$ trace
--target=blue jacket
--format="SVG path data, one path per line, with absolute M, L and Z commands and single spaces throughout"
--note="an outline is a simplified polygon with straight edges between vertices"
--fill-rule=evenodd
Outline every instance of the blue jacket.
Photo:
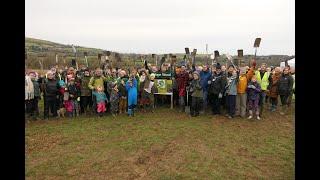
M 133 79 L 133 85 L 131 88 L 128 81 L 126 84 L 126 88 L 128 96 L 128 106 L 133 105 L 137 105 L 137 80 L 135 79 Z
M 232 78 L 228 79 L 227 85 L 226 88 L 226 95 L 237 95 L 237 82 L 238 78 L 233 78 L 231 79 Z
M 99 93 L 95 91 L 92 92 L 92 93 L 96 98 L 96 102 L 99 103 L 105 101 L 107 101 L 107 98 L 105 93 L 104 92 L 100 93 Z
M 201 71 L 200 74 L 200 83 L 203 90 L 204 91 L 208 91 L 208 82 L 211 78 L 211 72 L 207 71 Z

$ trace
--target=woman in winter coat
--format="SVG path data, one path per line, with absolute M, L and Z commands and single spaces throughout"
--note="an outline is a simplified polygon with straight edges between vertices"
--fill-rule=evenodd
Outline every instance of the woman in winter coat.
M 288 103 L 288 97 L 291 95 L 293 86 L 293 80 L 292 76 L 289 73 L 289 67 L 285 67 L 281 76 L 280 77 L 278 85 L 278 92 L 280 96 L 282 107 L 280 114 L 283 115 L 284 115 L 287 113 Z
M 227 110 L 228 118 L 231 119 L 233 118 L 235 114 L 236 104 L 237 89 L 237 85 L 239 78 L 238 78 L 239 76 L 236 70 L 233 70 L 232 76 L 227 78 L 226 93 L 227 105 L 228 103 Z
M 281 74 L 280 68 L 278 66 L 276 69 L 275 67 L 274 74 L 272 76 L 272 80 L 269 85 L 268 90 L 269 90 L 267 94 L 270 98 L 271 102 L 271 109 L 269 109 L 273 112 L 277 110 L 276 109 L 278 102 L 278 85 Z
M 190 84 L 190 90 L 192 98 L 192 105 L 191 112 L 191 116 L 194 117 L 199 115 L 200 105 L 201 101 L 203 97 L 203 92 L 202 87 L 200 81 L 200 74 L 196 71 L 194 72 L 193 73 L 193 79 Z

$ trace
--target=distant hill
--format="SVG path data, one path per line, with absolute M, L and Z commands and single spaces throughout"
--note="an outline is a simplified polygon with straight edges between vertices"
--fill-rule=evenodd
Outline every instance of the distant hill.
M 72 50 L 72 46 L 70 45 L 61 44 L 44 40 L 25 37 L 25 43 L 26 59 L 25 61 L 27 68 L 40 69 L 40 61 L 43 65 L 43 69 L 47 69 L 51 66 L 55 65 L 55 55 L 58 54 L 58 64 L 64 66 L 71 63 L 71 59 L 75 58 Z M 87 52 L 88 58 L 89 67 L 93 68 L 99 66 L 98 54 L 104 54 L 104 50 L 96 48 L 91 48 L 79 46 L 75 46 L 77 53 L 77 62 L 80 64 L 84 64 L 84 52 Z M 114 66 L 125 66 L 129 67 L 134 65 L 134 62 L 141 62 L 140 54 L 131 53 L 127 54 L 121 53 L 120 55 L 121 61 L 115 59 L 114 54 L 117 52 L 113 52 L 109 59 L 114 62 Z M 258 65 L 264 62 L 269 65 L 278 66 L 282 61 L 291 59 L 295 56 L 281 55 L 269 55 L 267 56 L 258 56 L 256 57 Z M 205 55 L 201 54 L 196 56 L 196 60 L 197 64 L 205 64 L 207 61 Z M 243 60 L 246 64 L 255 56 L 252 55 L 244 55 Z M 177 62 L 182 61 L 184 54 L 175 53 L 176 54 L 172 53 L 177 56 Z M 217 61 L 221 63 L 225 63 L 226 57 L 223 53 Z M 147 54 L 147 58 L 148 62 L 152 61 L 151 54 Z M 157 55 L 159 60 L 163 55 Z M 211 63 L 211 60 L 208 60 L 209 64 Z M 156 64 L 153 60 L 152 64 Z

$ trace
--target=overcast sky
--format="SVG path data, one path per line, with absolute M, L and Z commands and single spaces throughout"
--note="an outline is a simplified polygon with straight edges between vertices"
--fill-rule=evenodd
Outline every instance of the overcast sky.
M 26 37 L 38 38 L 65 44 L 72 44 L 126 53 L 130 52 L 139 53 L 177 53 L 184 52 L 184 47 L 197 48 L 199 53 L 205 53 L 205 44 L 209 45 L 209 54 L 218 49 L 220 54 L 227 53 L 235 55 L 238 49 L 243 49 L 245 54 L 254 54 L 253 42 L 256 37 L 261 37 L 262 39 L 257 55 L 283 54 L 290 55 L 295 55 L 295 0 L 289 0 L 113 0 L 26 0 L 25 13 L 25 31 Z

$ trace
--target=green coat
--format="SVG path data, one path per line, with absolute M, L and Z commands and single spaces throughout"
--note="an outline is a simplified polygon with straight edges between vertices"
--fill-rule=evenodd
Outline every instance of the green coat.
M 93 76 L 95 77 L 91 77 L 91 78 L 88 85 L 89 89 L 94 90 L 99 86 L 103 86 L 101 87 L 105 88 L 104 86 L 104 82 L 107 81 L 107 78 L 103 76 L 99 77 Z
M 203 97 L 203 93 L 201 83 L 200 85 L 200 80 L 192 80 L 190 86 L 190 90 L 191 88 L 192 92 L 191 96 L 196 97 L 201 97 L 201 98 Z

